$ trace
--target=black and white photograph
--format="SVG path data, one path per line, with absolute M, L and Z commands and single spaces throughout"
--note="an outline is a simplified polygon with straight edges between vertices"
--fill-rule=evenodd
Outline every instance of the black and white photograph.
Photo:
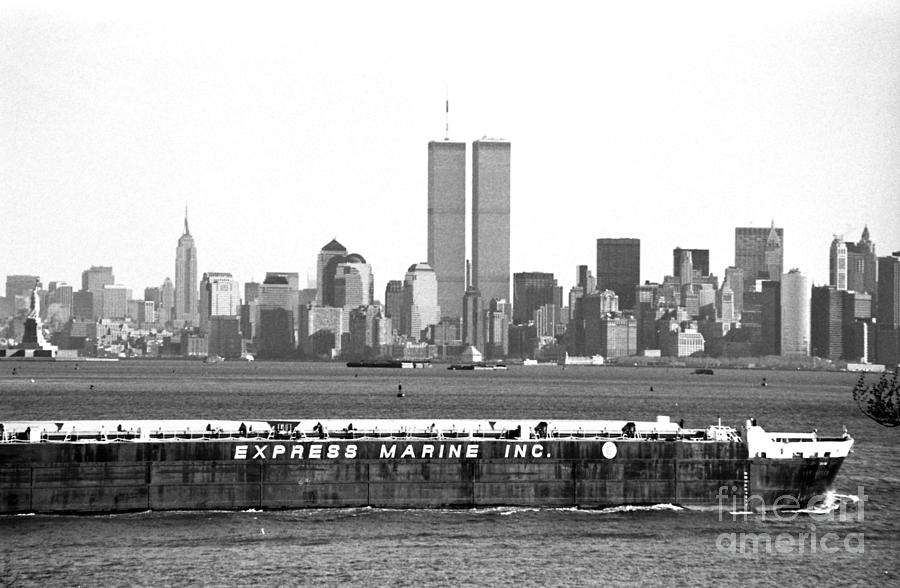
M 0 586 L 900 586 L 900 4 L 892 0 L 522 2 L 518 1 L 156 2 L 0 0 L 0 281 Z

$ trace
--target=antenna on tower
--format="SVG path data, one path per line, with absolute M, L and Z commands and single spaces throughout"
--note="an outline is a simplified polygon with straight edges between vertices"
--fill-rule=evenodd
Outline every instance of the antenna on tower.
M 449 141 L 449 92 L 450 91 L 446 90 L 445 95 L 445 141 Z

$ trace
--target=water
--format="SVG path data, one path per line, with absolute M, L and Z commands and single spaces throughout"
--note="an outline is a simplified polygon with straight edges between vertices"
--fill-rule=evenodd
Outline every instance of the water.
M 845 424 L 858 443 L 839 474 L 831 504 L 795 515 L 732 515 L 742 504 L 697 511 L 670 506 L 582 511 L 571 509 L 526 509 L 424 510 L 340 509 L 270 512 L 179 512 L 97 516 L 0 516 L 0 585 L 344 585 L 348 584 L 473 585 L 705 585 L 714 583 L 806 585 L 896 585 L 900 580 L 900 483 L 899 430 L 883 428 L 859 414 L 849 393 L 857 377 L 840 373 L 717 370 L 714 376 L 697 376 L 682 368 L 515 367 L 506 372 L 450 372 L 439 367 L 427 370 L 355 370 L 333 364 L 154 362 L 0 364 L 0 409 L 3 420 L 105 418 L 455 418 L 627 418 L 645 421 L 666 414 L 690 427 L 703 427 L 719 418 L 737 427 L 750 415 L 768 430 L 809 431 L 816 427 L 821 434 L 840 434 Z M 401 383 L 406 397 L 395 395 Z

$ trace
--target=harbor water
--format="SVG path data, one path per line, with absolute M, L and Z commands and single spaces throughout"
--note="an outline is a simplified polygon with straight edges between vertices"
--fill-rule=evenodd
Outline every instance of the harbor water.
M 327 509 L 268 512 L 148 512 L 94 516 L 0 516 L 0 584 L 68 586 L 147 585 L 602 585 L 887 585 L 900 585 L 900 462 L 898 429 L 883 428 L 859 413 L 850 395 L 856 374 L 718 369 L 711 375 L 698 375 L 685 368 L 514 366 L 508 371 L 460 372 L 438 366 L 428 369 L 350 369 L 341 364 L 156 361 L 7 363 L 0 364 L 0 420 L 153 419 L 487 418 L 652 420 L 664 414 L 692 429 L 717 422 L 739 427 L 752 416 L 767 430 L 840 435 L 845 425 L 857 443 L 837 477 L 834 494 L 798 513 L 743 514 L 739 503 L 696 511 L 661 505 L 600 510 L 503 508 L 464 510 Z

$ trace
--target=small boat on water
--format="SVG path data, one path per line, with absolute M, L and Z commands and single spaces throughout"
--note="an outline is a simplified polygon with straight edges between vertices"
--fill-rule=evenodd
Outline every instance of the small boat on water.
M 346 366 L 350 368 L 391 368 L 414 369 L 428 368 L 432 367 L 431 361 L 421 360 L 416 361 L 410 360 L 374 360 L 370 361 L 347 362 Z
M 474 371 L 478 370 L 495 371 L 504 371 L 508 369 L 507 365 L 500 363 L 495 364 L 477 363 L 472 364 L 452 364 L 446 369 L 457 371 Z
M 706 368 L 698 368 L 693 371 L 693 374 L 698 375 L 714 375 L 714 371 L 712 369 Z

